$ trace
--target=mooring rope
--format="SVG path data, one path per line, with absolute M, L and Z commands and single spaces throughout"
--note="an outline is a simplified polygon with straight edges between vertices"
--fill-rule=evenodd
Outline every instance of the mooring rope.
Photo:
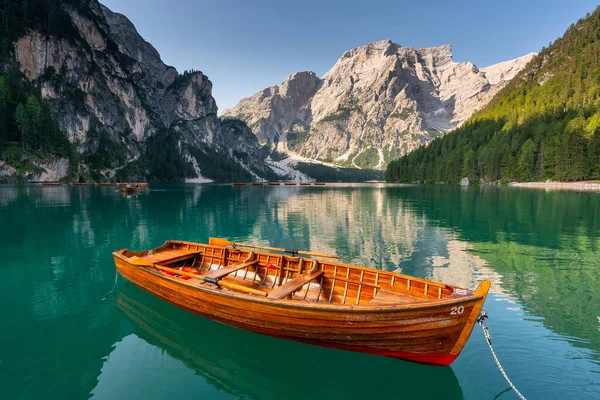
M 481 326 L 487 342 L 493 357 L 498 368 L 507 382 L 521 400 L 527 400 L 518 390 L 511 381 L 501 365 L 497 356 L 492 346 L 491 340 L 491 336 L 489 332 L 489 328 L 487 325 L 486 320 L 488 317 L 487 310 L 483 309 L 481 313 L 477 318 L 477 322 Z
M 117 286 L 118 275 L 118 271 L 116 269 L 115 274 L 115 279 L 113 287 L 104 297 L 102 300 L 103 301 L 107 299 L 115 290 Z

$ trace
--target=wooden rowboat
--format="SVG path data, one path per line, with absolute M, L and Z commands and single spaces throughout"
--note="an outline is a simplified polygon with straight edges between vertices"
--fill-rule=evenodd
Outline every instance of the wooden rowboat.
M 122 187 L 123 192 L 126 193 L 135 193 L 139 191 L 140 189 L 137 184 L 127 184 L 127 185 Z
M 118 182 L 117 181 L 116 186 L 120 188 L 130 185 L 135 185 L 140 188 L 146 188 L 150 185 L 148 183 L 138 182 Z
M 86 182 L 72 182 L 71 181 L 70 186 L 75 187 L 81 187 L 88 186 L 92 186 L 92 183 Z
M 246 183 L 232 183 L 232 187 L 245 187 L 246 185 Z
M 208 244 L 168 240 L 163 246 L 147 251 L 136 252 L 125 249 L 113 253 L 117 269 L 123 277 L 158 297 L 184 309 L 211 319 L 261 334 L 323 346 L 388 356 L 431 365 L 449 365 L 456 359 L 466 342 L 478 317 L 490 287 L 490 281 L 483 281 L 475 292 L 435 282 L 391 272 L 372 269 L 325 260 L 298 256 L 333 257 L 329 255 L 232 243 L 223 239 L 211 238 Z M 267 249 L 293 253 L 289 255 L 255 250 L 251 248 Z

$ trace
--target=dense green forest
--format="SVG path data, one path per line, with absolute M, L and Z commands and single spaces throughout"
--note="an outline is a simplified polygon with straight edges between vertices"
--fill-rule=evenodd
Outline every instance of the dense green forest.
M 398 182 L 456 182 L 465 177 L 475 180 L 493 181 L 503 180 L 533 181 L 550 179 L 567 181 L 600 178 L 600 8 L 570 26 L 563 36 L 542 50 L 490 103 L 463 126 L 398 160 L 391 162 L 386 171 L 386 180 Z
M 383 180 L 383 171 L 366 169 L 348 168 L 336 168 L 330 167 L 320 164 L 316 164 L 299 162 L 296 167 L 297 170 L 310 176 L 318 181 L 327 182 L 362 182 L 372 180 Z

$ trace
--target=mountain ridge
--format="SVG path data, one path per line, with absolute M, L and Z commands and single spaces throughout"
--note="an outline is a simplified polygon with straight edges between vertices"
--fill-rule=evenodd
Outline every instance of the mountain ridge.
M 174 68 L 163 63 L 158 51 L 139 35 L 134 25 L 125 16 L 111 11 L 96 0 L 73 2 L 42 3 L 35 14 L 26 16 L 16 0 L 8 0 L 8 7 L 13 7 L 13 21 L 1 20 L 6 31 L 11 22 L 15 32 L 6 34 L 13 50 L 5 50 L 6 65 L 15 64 L 26 80 L 39 89 L 42 98 L 49 103 L 60 127 L 64 130 L 73 147 L 75 156 L 68 171 L 63 168 L 59 170 L 33 154 L 39 150 L 23 145 L 36 167 L 24 172 L 20 179 L 36 180 L 78 178 L 97 180 L 134 179 L 180 180 L 202 176 L 214 179 L 249 179 L 253 177 L 271 177 L 274 173 L 265 164 L 255 137 L 243 134 L 234 125 L 221 130 L 221 122 L 217 115 L 217 106 L 212 94 L 212 83 L 201 71 L 186 71 L 181 74 Z M 60 18 L 60 23 L 46 25 L 45 11 Z M 245 152 L 234 151 L 229 144 L 243 139 Z
M 410 47 L 403 47 L 389 40 L 381 40 L 346 51 L 328 72 L 320 78 L 310 71 L 296 73 L 288 76 L 280 85 L 271 86 L 243 99 L 233 108 L 224 110 L 223 115 L 241 118 L 246 121 L 261 143 L 283 152 L 321 161 L 330 162 L 345 166 L 368 168 L 380 168 L 397 156 L 408 152 L 461 124 L 476 110 L 489 101 L 498 90 L 531 58 L 531 54 L 511 61 L 490 66 L 487 73 L 494 76 L 494 85 L 489 83 L 484 72 L 471 63 L 457 63 L 452 60 L 451 46 L 447 45 L 416 50 Z M 290 86 L 301 87 L 303 91 L 289 90 Z

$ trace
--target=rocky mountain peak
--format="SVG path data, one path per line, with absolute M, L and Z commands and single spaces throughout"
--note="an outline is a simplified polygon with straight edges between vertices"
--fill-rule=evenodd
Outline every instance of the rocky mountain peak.
M 246 120 L 261 143 L 277 144 L 278 150 L 305 157 L 352 167 L 371 168 L 382 168 L 391 160 L 409 152 L 461 124 L 490 100 L 496 92 L 527 63 L 527 57 L 496 65 L 481 71 L 472 63 L 458 63 L 454 61 L 450 45 L 419 49 L 401 46 L 388 39 L 364 45 L 345 52 L 330 70 L 319 80 L 314 74 L 303 76 L 291 75 L 280 85 L 241 100 L 235 108 L 223 111 L 225 115 L 237 116 Z M 290 83 L 296 80 L 303 83 L 297 86 Z
M 221 129 L 216 103 L 212 95 L 212 83 L 202 72 L 192 71 L 179 74 L 176 69 L 163 63 L 157 50 L 140 36 L 135 27 L 125 16 L 113 12 L 94 0 L 74 3 L 64 0 L 59 2 L 60 12 L 67 16 L 74 29 L 68 30 L 68 35 L 30 29 L 14 43 L 14 58 L 23 75 L 41 88 L 42 96 L 50 102 L 60 126 L 64 129 L 79 153 L 81 162 L 77 174 L 90 176 L 94 179 L 113 179 L 116 173 L 126 167 L 142 175 L 148 174 L 148 169 L 164 164 L 166 154 L 174 158 L 168 167 L 172 173 L 159 178 L 174 179 L 203 174 L 216 176 L 221 173 L 210 160 L 217 157 L 228 170 L 229 180 L 233 175 L 232 169 L 250 176 L 258 173 L 267 176 L 271 174 L 258 153 L 259 147 L 256 137 L 246 135 L 237 125 Z M 248 150 L 246 155 L 229 147 L 230 142 L 236 142 L 238 151 L 245 144 Z M 240 138 L 230 137 L 237 132 Z M 299 90 L 290 84 L 293 92 Z

